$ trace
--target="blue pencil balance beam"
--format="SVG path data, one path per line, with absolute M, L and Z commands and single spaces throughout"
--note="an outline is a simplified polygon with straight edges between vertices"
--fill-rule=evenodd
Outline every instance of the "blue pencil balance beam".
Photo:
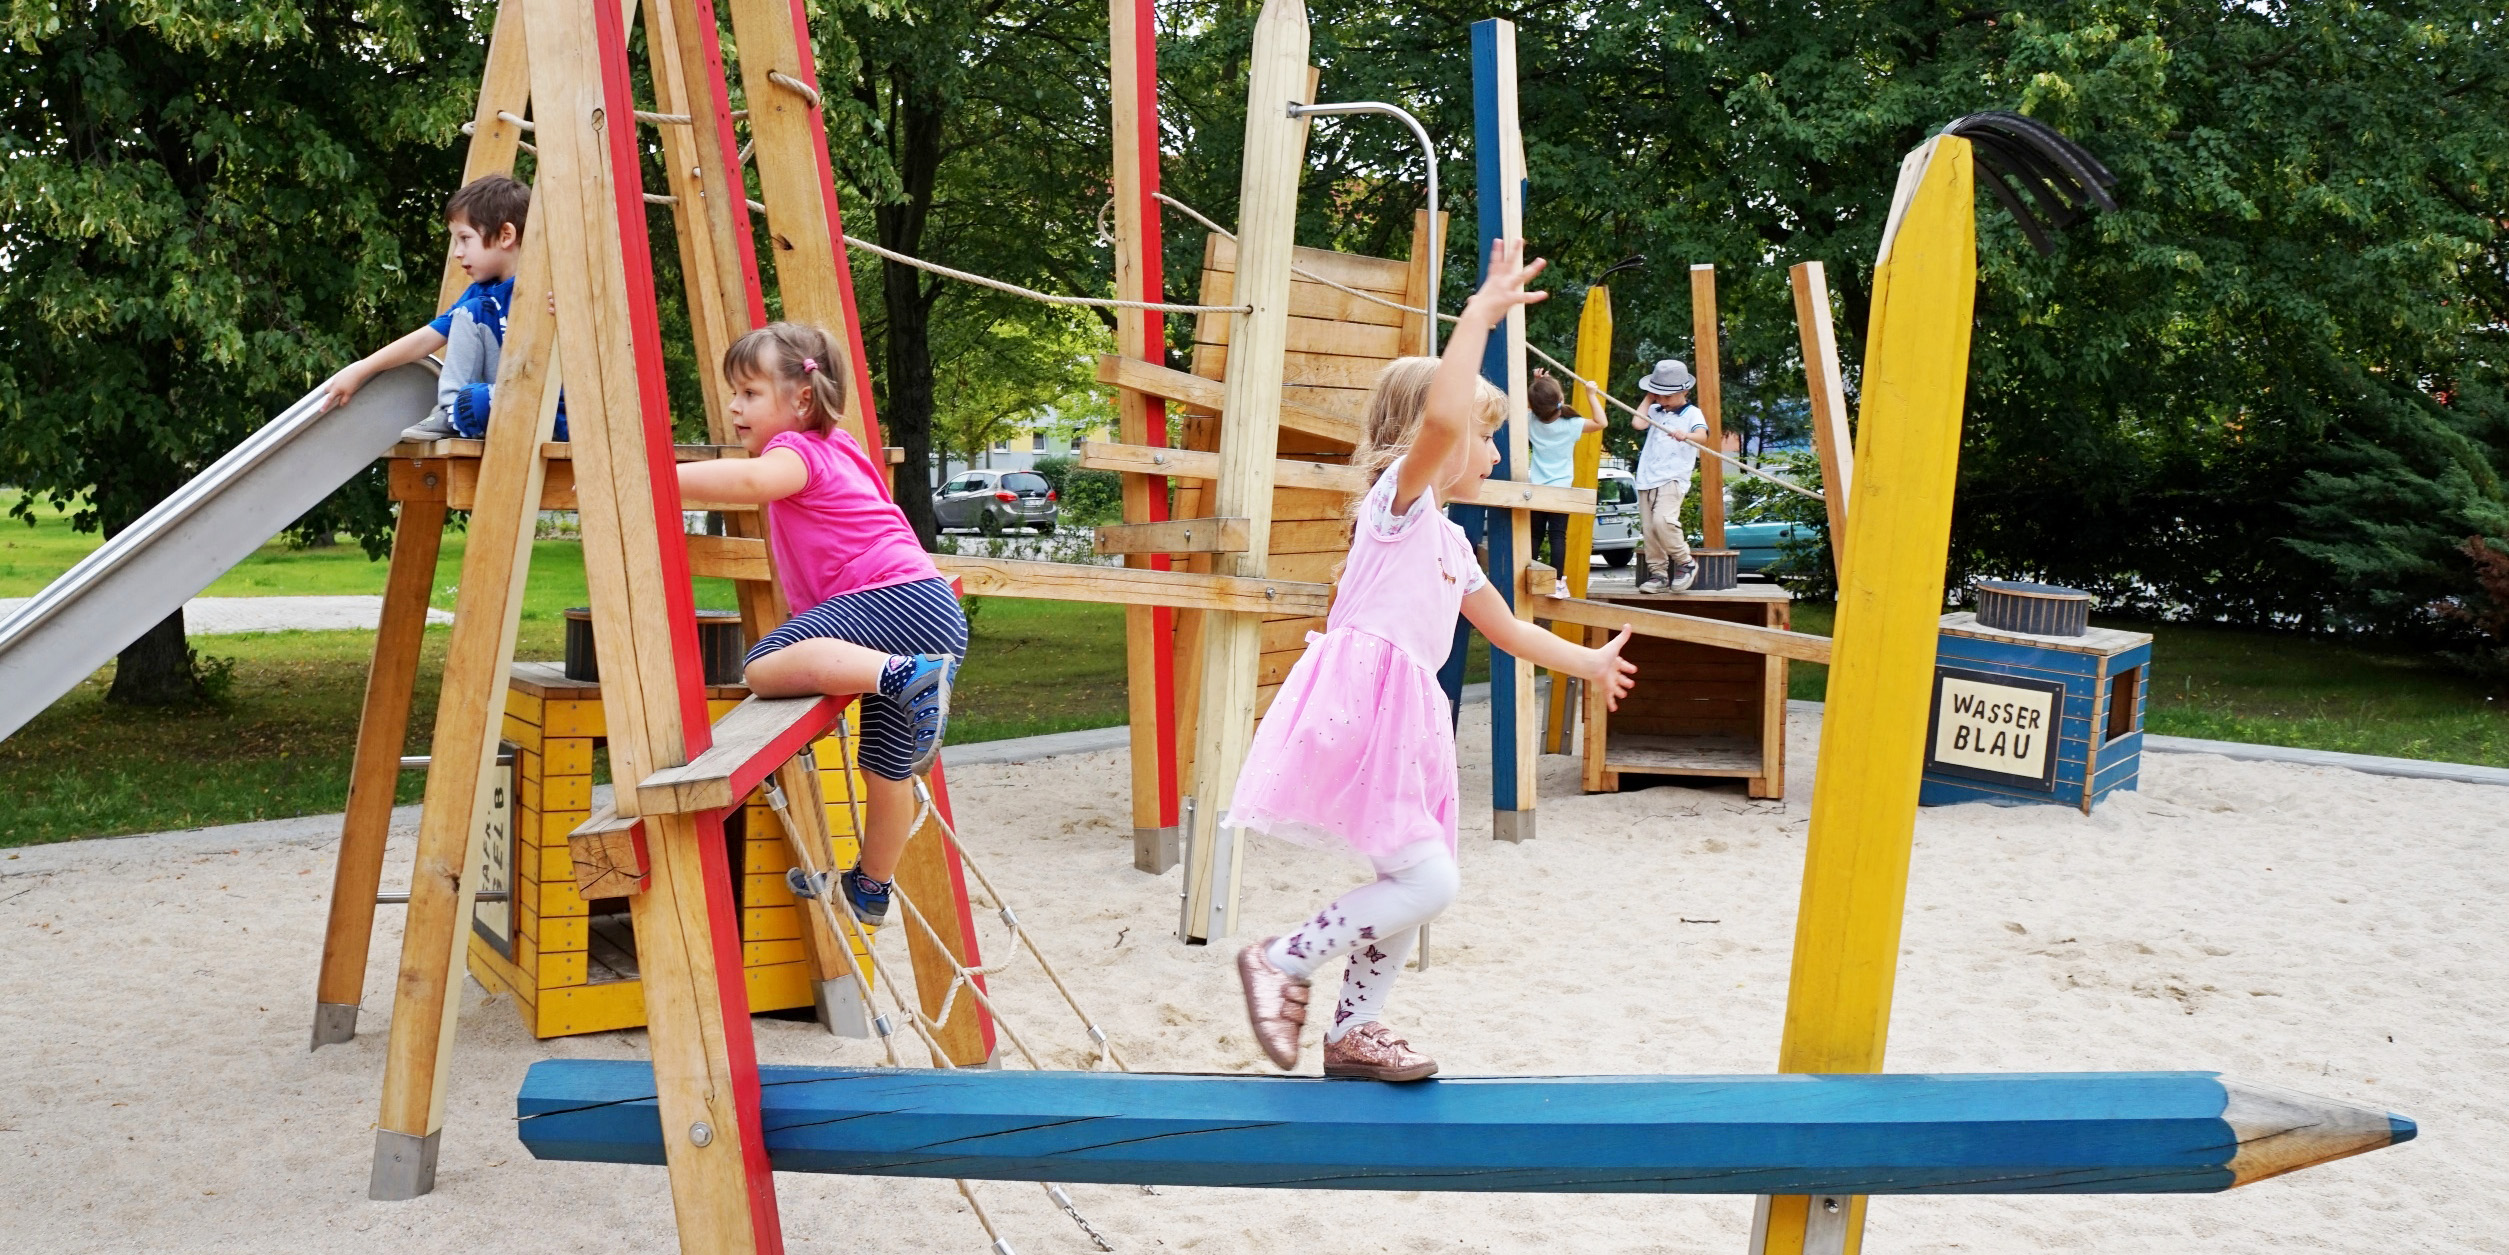
M 1676 1076 L 1441 1079 L 1409 1085 L 1299 1077 L 762 1067 L 762 1126 L 773 1167 L 780 1171 L 1079 1183 L 1402 1190 L 1787 1194 L 2210 1192 L 2413 1138 L 2414 1123 L 2381 1111 L 2198 1073 Z M 531 1067 L 517 1101 L 520 1138 L 538 1159 L 661 1165 L 664 1151 L 649 1063 L 553 1059 Z

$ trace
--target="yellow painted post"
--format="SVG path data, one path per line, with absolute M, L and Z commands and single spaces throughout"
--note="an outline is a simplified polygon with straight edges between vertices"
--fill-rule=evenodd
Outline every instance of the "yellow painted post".
M 1975 282 L 1973 174 L 1968 141 L 1939 135 L 1906 157 L 1880 252 L 1868 340 L 1850 548 L 1858 555 L 1841 588 L 1779 1068 L 1796 1073 L 1867 1073 L 1881 1070 L 1894 986 L 1955 484 Z M 1754 1228 L 1753 1255 L 1851 1255 L 1860 1248 L 1864 1198 L 1764 1198 Z
M 1574 362 L 1577 376 L 1593 382 L 1600 389 L 1608 389 L 1613 332 L 1613 318 L 1608 288 L 1599 285 L 1589 288 L 1581 312 Z M 1570 596 L 1583 599 L 1588 593 L 1594 522 L 1593 514 L 1569 514 L 1566 552 L 1560 577 Z M 1573 712 L 1582 715 L 1582 705 L 1571 706 L 1566 678 L 1553 674 L 1545 736 L 1544 753 L 1568 753 L 1566 731 Z M 1574 485 L 1592 490 L 1598 486 L 1603 432 L 1587 432 L 1577 444 L 1574 455 Z M 1605 401 L 1564 380 L 1577 413 L 1589 419 L 1605 418 Z M 1586 629 L 1574 624 L 1553 623 L 1554 632 L 1569 641 L 1583 646 Z

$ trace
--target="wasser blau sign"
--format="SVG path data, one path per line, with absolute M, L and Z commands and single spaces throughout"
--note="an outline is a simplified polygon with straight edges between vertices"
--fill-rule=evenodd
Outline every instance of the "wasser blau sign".
M 2054 788 L 2055 742 L 2064 688 L 2056 682 L 1937 666 L 1925 770 L 2045 790 Z

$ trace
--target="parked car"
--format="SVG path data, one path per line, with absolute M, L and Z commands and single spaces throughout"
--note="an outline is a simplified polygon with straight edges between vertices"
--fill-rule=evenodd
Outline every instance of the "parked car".
M 1738 522 L 1729 521 L 1725 528 L 1726 547 L 1737 551 L 1737 570 L 1743 573 L 1761 572 L 1778 562 L 1788 545 L 1813 542 L 1814 537 L 1809 526 L 1784 521 Z
M 1030 471 L 978 469 L 964 471 L 943 485 L 932 497 L 937 527 L 943 530 L 971 529 L 990 535 L 1019 527 L 1028 527 L 1045 534 L 1054 531 L 1058 522 L 1058 495 L 1043 476 Z
M 1634 478 L 1626 469 L 1605 465 L 1598 472 L 1596 513 L 1591 550 L 1613 568 L 1627 567 L 1640 544 L 1641 532 Z

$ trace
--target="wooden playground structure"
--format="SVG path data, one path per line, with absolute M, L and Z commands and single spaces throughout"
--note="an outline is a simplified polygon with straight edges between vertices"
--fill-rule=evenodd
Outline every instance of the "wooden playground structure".
M 502 0 L 464 178 L 510 170 L 527 143 L 538 164 L 517 289 L 556 297 L 515 302 L 486 439 L 399 448 L 391 461 L 401 513 L 343 833 L 314 1016 L 316 1046 L 354 1035 L 431 574 L 448 510 L 468 511 L 470 529 L 432 745 L 393 1005 L 370 1194 L 409 1199 L 432 1188 L 464 968 L 484 961 L 474 922 L 499 743 L 533 740 L 535 793 L 513 799 L 511 944 L 485 966 L 533 1006 L 535 1032 L 594 948 L 594 907 L 632 923 L 636 1017 L 648 1026 L 652 1063 L 535 1075 L 524 1110 L 537 1121 L 608 1108 L 631 1123 L 564 1136 L 527 1124 L 539 1154 L 665 1162 L 683 1251 L 781 1250 L 772 1168 L 923 1173 L 918 1128 L 880 1126 L 896 1155 L 808 1160 L 766 1118 L 799 1099 L 763 1100 L 748 1013 L 803 984 L 832 1027 L 860 1027 L 859 950 L 781 888 L 786 868 L 824 872 L 847 856 L 845 701 L 733 699 L 699 675 L 692 576 L 731 578 L 751 640 L 787 614 L 756 512 L 678 498 L 675 461 L 737 454 L 718 425 L 713 446 L 673 447 L 645 206 L 669 203 L 701 364 L 765 316 L 770 281 L 786 317 L 834 328 L 851 353 L 848 428 L 868 449 L 881 447 L 801 0 L 724 0 L 736 65 L 707 2 L 642 0 L 653 107 L 634 100 L 628 25 L 638 10 L 576 0 Z M 1255 29 L 1237 233 L 1206 244 L 1199 306 L 1162 302 L 1152 27 L 1147 0 L 1112 0 L 1118 353 L 1100 365 L 1119 398 L 1119 440 L 1087 447 L 1082 464 L 1124 473 L 1125 522 L 1098 537 L 1122 568 L 943 558 L 965 594 L 1114 602 L 1127 608 L 1135 862 L 1149 871 L 1184 864 L 1184 941 L 1228 934 L 1244 852 L 1221 828 L 1234 776 L 1269 693 L 1329 604 L 1363 392 L 1377 365 L 1434 339 L 1439 221 L 1422 216 L 1408 263 L 1296 248 L 1296 199 L 1315 84 L 1300 0 L 1267 0 Z M 1491 570 L 1519 617 L 1833 665 L 1781 1072 L 1878 1073 L 1889 1009 L 1958 439 L 1974 272 L 1971 141 L 1947 132 L 1908 157 L 1878 279 L 1851 518 L 1834 345 L 1813 387 L 1844 556 L 1838 638 L 1585 599 L 1581 569 L 1558 577 L 1526 562 L 1532 509 L 1593 513 L 1592 490 L 1533 488 L 1522 424 L 1509 424 L 1505 468 L 1472 503 L 1492 507 Z M 982 1064 L 995 1046 L 989 1008 L 946 1005 L 979 958 L 943 780 L 934 772 L 934 821 L 911 842 L 899 884 L 936 924 L 909 937 L 922 1009 L 948 1065 Z M 535 521 L 542 508 L 579 512 L 599 668 L 600 722 L 552 730 L 558 688 L 512 659 Z M 1757 1251 L 1855 1251 L 1865 1189 L 1934 1188 L 2007 1154 L 1902 1176 L 1764 1173 Z M 1474 27 L 1482 244 L 1522 233 L 1524 159 L 1515 126 L 1513 27 Z M 1243 1102 L 1247 1081 L 1035 1073 L 1016 1091 L 1076 1120 L 1193 1121 Z M 1529 665 L 1493 658 L 1495 830 L 1505 840 L 1534 836 L 1537 714 Z M 1070 1142 L 1039 1143 L 1025 1162 L 957 1176 L 1275 1184 L 1232 1163 L 1271 1152 L 1261 1139 L 1228 1144 L 1200 1174 L 1096 1163 Z M 1419 1119 L 1396 1093 L 1373 1134 L 1390 1146 L 1504 1140 L 1506 1120 Z M 726 823 L 768 785 L 802 803 L 783 842 L 726 840 Z M 2239 1099 L 2219 1084 L 2169 1087 L 2178 1137 L 2202 1144 Z M 1522 412 L 1528 353 L 1519 309 L 1489 367 Z M 943 1074 L 969 1112 L 1003 1111 L 1008 1076 Z M 1986 1085 L 1974 1103 L 1930 1118 L 1989 1119 L 2049 1098 Z M 1167 366 L 1163 314 L 1196 314 L 1192 371 Z M 596 808 L 578 763 L 596 735 L 607 745 L 613 800 Z M 1808 356 L 1828 335 L 1825 290 L 1798 270 Z M 2410 1137 L 2410 1126 L 2360 1124 L 2314 1159 Z M 1602 1172 L 1566 1143 L 1541 1142 L 1567 1189 Z M 2249 1179 L 2224 1152 L 2172 1188 L 2221 1188 Z M 667 189 L 638 185 L 646 127 L 666 154 Z M 729 535 L 686 535 L 685 509 L 722 510 Z M 2300 1126 L 2259 1117 L 2239 1138 L 2270 1141 Z M 562 380 L 574 440 L 549 442 Z M 1184 446 L 1166 448 L 1167 405 L 1185 407 Z M 1596 376 L 1608 365 L 1608 297 L 1600 352 L 1578 363 Z M 2064 1168 L 1999 1187 L 2058 1189 Z M 712 370 L 702 372 L 710 423 L 722 413 Z M 584 781 L 561 807 L 550 779 Z

